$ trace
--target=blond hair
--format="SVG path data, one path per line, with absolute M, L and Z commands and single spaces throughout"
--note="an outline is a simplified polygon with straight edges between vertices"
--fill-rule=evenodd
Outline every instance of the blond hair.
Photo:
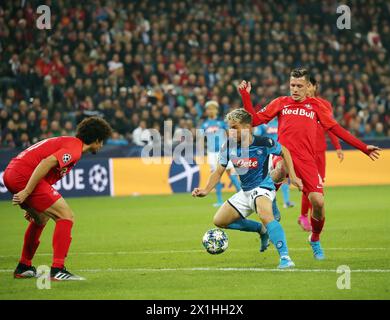
M 207 108 L 211 108 L 211 107 L 215 109 L 218 109 L 219 107 L 219 105 L 217 101 L 213 100 L 210 101 L 208 101 L 205 105 L 206 110 Z
M 227 114 L 225 118 L 225 121 L 230 121 L 237 122 L 243 124 L 251 124 L 252 122 L 252 115 L 243 108 L 238 108 L 240 109 L 235 109 Z

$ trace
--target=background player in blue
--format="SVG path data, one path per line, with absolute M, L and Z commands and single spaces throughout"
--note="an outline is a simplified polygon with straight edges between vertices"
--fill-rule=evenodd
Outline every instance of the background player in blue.
M 269 123 L 256 127 L 254 133 L 256 135 L 260 135 L 272 138 L 274 141 L 278 141 L 278 121 L 277 117 L 273 118 Z M 294 203 L 290 201 L 290 196 L 289 183 L 283 183 L 280 188 L 282 190 L 283 198 L 283 207 L 285 208 L 289 208 L 294 207 Z M 276 200 L 274 205 L 275 207 L 276 205 Z
M 215 187 L 223 173 L 229 161 L 233 163 L 237 173 L 240 177 L 242 189 L 225 202 L 215 215 L 213 222 L 218 227 L 258 233 L 261 235 L 261 252 L 267 248 L 269 238 L 276 248 L 280 256 L 280 261 L 278 268 L 289 268 L 295 266 L 289 256 L 285 234 L 280 222 L 274 219 L 272 208 L 272 202 L 275 196 L 275 188 L 274 183 L 268 172 L 268 159 L 270 154 L 282 155 L 291 179 L 291 183 L 303 190 L 302 181 L 296 176 L 291 157 L 288 150 L 270 138 L 254 136 L 251 125 L 252 121 L 251 115 L 243 109 L 237 109 L 227 114 L 226 119 L 229 126 L 229 139 L 223 146 L 219 154 L 219 162 L 215 171 L 210 176 L 205 189 L 195 188 L 191 194 L 195 197 L 204 197 Z M 258 213 L 261 223 L 246 218 L 254 211 Z
M 219 106 L 218 101 L 208 101 L 205 105 L 206 110 L 207 118 L 201 126 L 205 133 L 207 141 L 207 160 L 211 170 L 211 172 L 215 172 L 218 161 L 218 154 L 222 145 L 226 140 L 226 133 L 227 127 L 226 123 L 222 120 L 218 119 Z M 232 183 L 235 187 L 238 192 L 240 189 L 240 184 L 239 180 L 234 171 L 230 163 L 227 169 L 228 174 Z M 222 190 L 223 186 L 221 182 L 218 182 L 215 187 L 216 191 L 217 201 L 214 206 L 221 206 L 223 203 L 222 194 Z

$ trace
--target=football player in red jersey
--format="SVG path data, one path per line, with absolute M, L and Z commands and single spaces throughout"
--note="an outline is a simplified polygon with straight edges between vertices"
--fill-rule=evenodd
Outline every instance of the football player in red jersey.
M 279 142 L 290 150 L 297 176 L 303 181 L 303 191 L 308 197 L 313 208 L 311 219 L 312 230 L 309 241 L 316 259 L 321 260 L 325 258 L 320 242 L 320 236 L 325 220 L 325 215 L 322 178 L 319 173 L 316 161 L 316 150 L 317 128 L 319 121 L 325 130 L 329 130 L 338 137 L 366 154 L 373 160 L 379 157 L 380 148 L 372 145 L 367 145 L 344 129 L 334 120 L 330 111 L 321 101 L 314 97 L 308 97 L 309 79 L 310 75 L 307 69 L 299 68 L 293 70 L 290 75 L 290 96 L 282 96 L 275 99 L 265 107 L 256 113 L 253 107 L 250 96 L 251 84 L 243 80 L 238 88 L 242 98 L 245 109 L 253 115 L 253 127 L 268 122 L 278 115 L 279 127 Z
M 103 119 L 96 117 L 85 118 L 78 126 L 75 137 L 65 136 L 47 139 L 39 142 L 30 147 L 11 160 L 4 173 L 4 184 L 13 195 L 12 201 L 14 205 L 19 205 L 26 211 L 25 216 L 30 222 L 25 234 L 22 254 L 14 273 L 14 278 L 28 278 L 36 276 L 36 270 L 32 265 L 32 260 L 40 242 L 39 238 L 48 220 L 52 218 L 56 224 L 53 236 L 53 262 L 51 268 L 51 280 L 84 280 L 84 278 L 74 275 L 67 271 L 64 265 L 71 241 L 71 230 L 74 222 L 73 213 L 63 197 L 51 186 L 68 173 L 81 157 L 83 153 L 90 152 L 94 154 L 102 147 L 103 141 L 110 137 L 112 130 L 109 124 Z
M 327 146 L 325 134 L 327 134 L 331 142 L 335 149 L 340 162 L 342 162 L 344 158 L 344 154 L 342 150 L 338 139 L 332 132 L 328 131 L 326 132 L 319 122 L 317 127 L 316 152 L 316 160 L 318 168 L 319 173 L 323 181 L 325 181 L 326 157 L 326 152 Z M 311 226 L 308 217 L 309 209 L 311 212 L 312 208 L 310 202 L 306 194 L 302 194 L 301 209 L 301 213 L 298 219 L 298 224 L 306 231 L 311 231 Z M 318 96 L 317 97 L 318 84 L 315 78 L 311 76 L 309 80 L 308 95 L 310 97 L 315 97 L 323 103 L 330 111 L 333 115 L 333 108 L 330 102 Z

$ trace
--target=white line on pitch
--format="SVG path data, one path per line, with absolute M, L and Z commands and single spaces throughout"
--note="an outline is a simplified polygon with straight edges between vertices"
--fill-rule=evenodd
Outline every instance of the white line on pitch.
M 192 268 L 160 268 L 162 269 L 154 268 L 118 268 L 96 269 L 79 269 L 74 271 L 81 272 L 99 273 L 108 272 L 175 272 L 179 271 L 186 272 L 200 271 L 217 272 L 291 272 L 314 273 L 336 273 L 337 269 L 298 269 L 300 268 L 282 270 L 273 268 L 237 268 L 233 267 L 229 268 L 205 267 L 196 267 Z M 358 269 L 354 270 L 351 270 L 351 272 L 358 273 L 390 273 L 390 269 Z M 0 269 L 0 273 L 4 273 L 13 272 L 13 269 Z
M 204 252 L 204 250 L 198 249 L 192 250 L 181 250 L 149 251 L 122 251 L 112 252 L 108 251 L 98 252 L 79 252 L 69 253 L 70 256 L 85 255 L 124 255 L 147 254 L 165 254 L 188 253 L 197 253 Z M 386 248 L 380 247 L 376 248 L 370 247 L 372 248 L 325 248 L 325 250 L 334 251 L 383 251 L 390 250 L 390 248 Z M 230 249 L 227 251 L 242 252 L 247 252 L 254 251 L 254 249 Z M 290 251 L 308 251 L 312 250 L 308 247 L 306 248 L 289 248 Z M 34 256 L 51 256 L 53 253 L 38 253 Z M 18 255 L 1 255 L 0 258 L 10 258 L 15 257 Z

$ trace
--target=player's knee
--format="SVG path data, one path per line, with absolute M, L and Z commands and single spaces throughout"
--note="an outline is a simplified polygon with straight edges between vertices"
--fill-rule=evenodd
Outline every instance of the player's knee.
M 36 224 L 41 226 L 45 226 L 47 223 L 49 219 L 50 218 L 43 215 L 39 215 L 41 216 L 35 216 L 33 219 Z
M 74 216 L 72 210 L 68 209 L 64 210 L 62 210 L 56 213 L 57 220 L 60 219 L 69 220 L 73 222 L 74 222 Z
M 274 220 L 273 214 L 268 212 L 259 212 L 258 214 L 261 221 L 265 224 L 266 224 Z
M 324 200 L 319 198 L 315 198 L 311 201 L 313 208 L 313 210 L 318 211 L 322 210 L 322 209 L 324 206 Z
M 218 217 L 214 217 L 213 220 L 213 224 L 217 227 L 222 228 L 226 228 L 227 224 L 226 226 L 226 222 L 225 224 L 224 221 Z

